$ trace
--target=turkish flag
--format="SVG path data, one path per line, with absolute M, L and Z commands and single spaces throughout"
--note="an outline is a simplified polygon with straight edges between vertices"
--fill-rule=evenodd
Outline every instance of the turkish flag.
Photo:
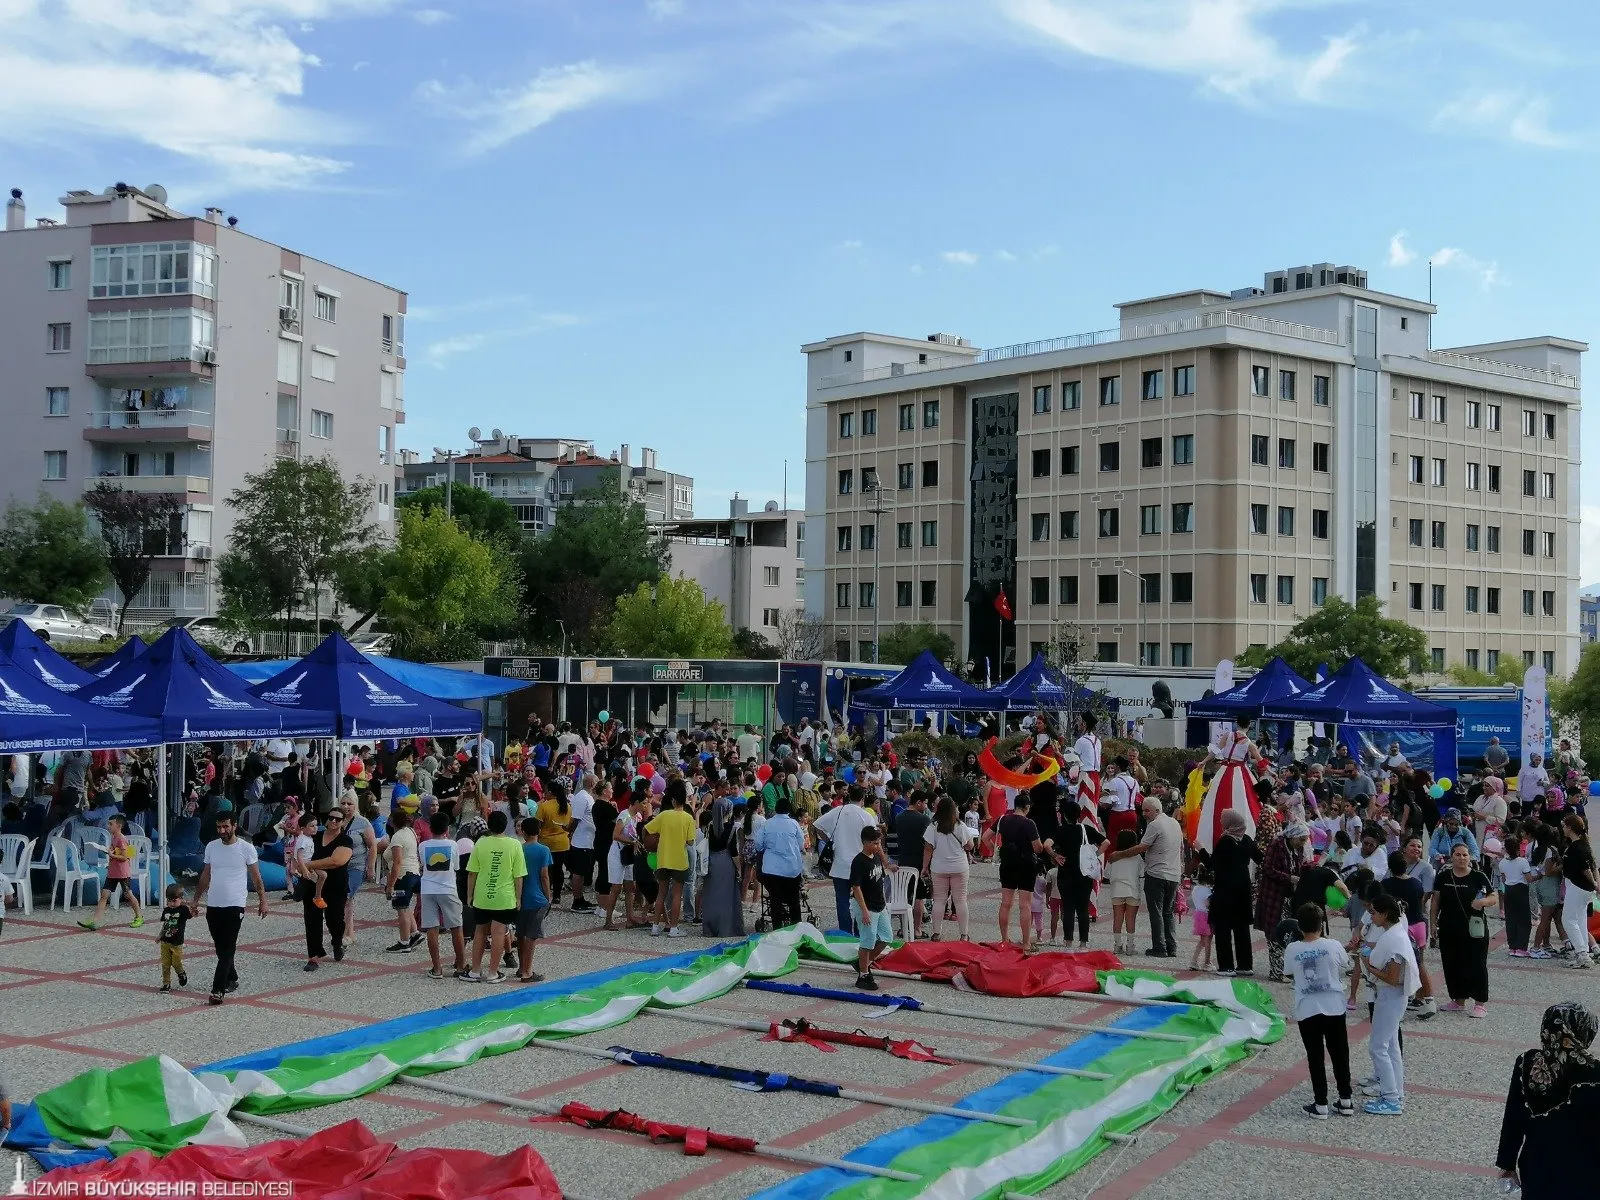
M 994 610 L 1005 620 L 1014 620 L 1013 610 L 1002 585 L 1000 590 L 994 601 Z

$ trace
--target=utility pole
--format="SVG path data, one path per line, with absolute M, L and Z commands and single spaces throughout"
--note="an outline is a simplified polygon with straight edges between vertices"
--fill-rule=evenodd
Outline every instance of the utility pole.
M 1142 640 L 1142 606 L 1145 600 L 1144 580 L 1139 574 L 1125 566 L 1121 571 L 1136 580 L 1137 590 L 1135 623 L 1136 641 L 1135 663 L 1140 666 L 1145 665 L 1144 658 L 1144 644 Z

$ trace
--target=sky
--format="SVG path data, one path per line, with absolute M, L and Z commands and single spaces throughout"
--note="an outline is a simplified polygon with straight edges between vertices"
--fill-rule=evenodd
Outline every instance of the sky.
M 786 460 L 791 504 L 802 501 L 805 342 L 863 329 L 916 336 L 948 331 L 991 346 L 1113 326 L 1115 301 L 1189 288 L 1258 285 L 1264 271 L 1324 260 L 1368 268 L 1372 287 L 1425 298 L 1433 259 L 1437 346 L 1542 334 L 1600 340 L 1600 230 L 1591 203 L 1600 181 L 1600 6 L 1561 0 L 1522 7 L 1478 0 L 317 0 L 0 0 L 0 164 L 41 216 L 66 189 L 161 182 L 186 210 L 220 205 L 250 231 L 409 291 L 406 448 L 463 447 L 468 426 L 657 448 L 662 466 L 696 477 L 699 515 L 724 513 L 729 496 L 780 500 Z M 1600 580 L 1600 421 L 1586 428 L 1583 577 Z

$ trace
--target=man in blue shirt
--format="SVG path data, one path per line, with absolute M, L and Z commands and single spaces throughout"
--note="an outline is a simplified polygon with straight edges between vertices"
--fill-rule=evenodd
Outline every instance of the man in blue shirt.
M 762 856 L 760 879 L 768 894 L 774 930 L 799 923 L 801 919 L 800 890 L 804 868 L 804 831 L 791 815 L 792 801 L 788 795 L 777 798 L 775 812 L 756 833 L 753 844 L 754 851 Z
M 519 957 L 518 983 L 543 982 L 544 976 L 531 970 L 536 942 L 543 937 L 543 920 L 549 909 L 551 888 L 549 869 L 553 861 L 552 851 L 538 840 L 542 822 L 536 817 L 526 817 L 520 824 L 527 874 L 521 891 L 520 906 L 516 919 Z
M 1437 870 L 1448 860 L 1455 845 L 1465 843 L 1473 860 L 1478 861 L 1481 856 L 1480 848 L 1471 830 L 1463 825 L 1459 811 L 1452 808 L 1444 813 L 1441 825 L 1434 832 L 1429 845 L 1429 858 Z

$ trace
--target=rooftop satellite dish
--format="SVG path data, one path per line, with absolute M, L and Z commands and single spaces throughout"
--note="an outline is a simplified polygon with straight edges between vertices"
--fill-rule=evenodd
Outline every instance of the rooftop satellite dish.
M 496 426 L 491 432 L 492 439 L 497 441 L 503 438 L 502 430 Z
M 113 195 L 117 193 L 117 189 L 114 184 L 103 189 L 102 195 Z
M 150 184 L 144 190 L 146 195 L 158 203 L 163 205 L 167 203 L 168 199 L 168 191 L 163 185 L 157 184 Z
M 778 502 L 769 500 L 764 506 L 764 511 L 769 512 L 775 512 L 779 510 Z
M 481 431 L 479 427 L 473 426 L 468 431 L 469 438 L 476 442 L 481 436 Z

